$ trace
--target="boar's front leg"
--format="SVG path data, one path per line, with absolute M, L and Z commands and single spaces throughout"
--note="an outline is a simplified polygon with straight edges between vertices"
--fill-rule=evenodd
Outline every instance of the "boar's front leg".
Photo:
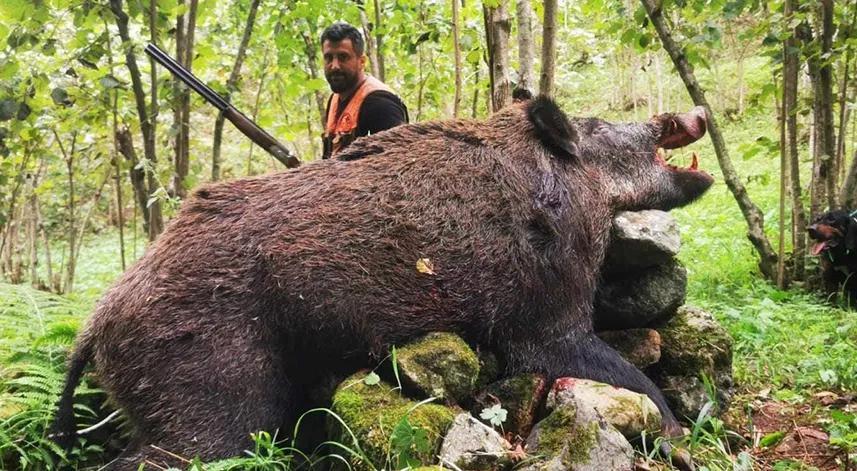
M 668 437 L 677 437 L 683 435 L 682 427 L 669 408 L 663 395 L 656 385 L 637 368 L 619 355 L 620 354 L 591 332 L 569 334 L 557 341 L 530 341 L 507 345 L 502 350 L 506 360 L 506 373 L 510 375 L 525 373 L 539 373 L 547 375 L 551 380 L 561 377 L 572 377 L 597 381 L 648 395 L 657 406 L 662 416 L 662 432 Z M 686 452 L 678 451 L 673 458 L 675 464 L 683 469 L 694 469 L 689 456 Z M 668 455 L 671 449 L 665 441 L 661 451 Z

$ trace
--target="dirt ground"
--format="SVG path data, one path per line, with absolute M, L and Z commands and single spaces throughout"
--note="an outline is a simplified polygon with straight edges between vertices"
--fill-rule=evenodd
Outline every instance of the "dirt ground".
M 821 391 L 800 404 L 781 402 L 762 394 L 734 405 L 741 409 L 731 411 L 730 428 L 742 434 L 747 441 L 753 445 L 749 451 L 753 456 L 758 470 L 788 470 L 857 471 L 857 464 L 853 459 L 849 462 L 843 451 L 830 446 L 827 427 L 830 423 L 829 414 L 832 409 L 849 412 L 857 411 L 857 395 Z M 778 432 L 783 434 L 772 435 Z

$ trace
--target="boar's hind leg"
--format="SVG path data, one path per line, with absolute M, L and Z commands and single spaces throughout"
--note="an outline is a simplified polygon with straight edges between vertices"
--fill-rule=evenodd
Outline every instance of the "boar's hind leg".
M 581 336 L 569 337 L 557 342 L 546 342 L 540 345 L 517 346 L 513 349 L 508 364 L 511 373 L 536 372 L 545 374 L 552 378 L 569 377 L 592 380 L 616 386 L 648 395 L 658 407 L 662 417 L 663 433 L 669 437 L 682 436 L 683 432 L 681 426 L 669 408 L 664 397 L 656 385 L 637 368 L 623 358 L 612 348 L 592 333 L 586 333 Z M 528 359 L 520 358 L 521 354 L 516 352 L 527 352 Z
M 134 426 L 136 439 L 108 469 L 119 471 L 137 470 L 140 464 L 148 461 L 164 468 L 174 466 L 183 469 L 188 464 L 176 460 L 171 454 L 191 460 L 198 456 L 204 461 L 244 455 L 244 450 L 252 450 L 251 432 L 266 431 L 273 434 L 284 427 L 293 404 L 294 390 L 275 351 L 252 339 L 235 336 L 222 336 L 217 339 L 189 339 L 158 348 L 139 358 L 145 378 L 136 378 L 136 387 L 117 391 L 117 397 Z M 286 430 L 280 430 L 278 439 L 286 438 Z

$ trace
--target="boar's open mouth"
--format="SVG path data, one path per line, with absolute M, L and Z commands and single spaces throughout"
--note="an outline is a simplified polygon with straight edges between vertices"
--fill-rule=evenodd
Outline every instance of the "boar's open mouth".
M 706 114 L 703 107 L 699 106 L 688 113 L 676 114 L 666 114 L 657 117 L 653 120 L 661 126 L 661 135 L 656 145 L 655 154 L 655 162 L 671 171 L 680 172 L 691 172 L 712 179 L 711 175 L 698 169 L 698 158 L 695 151 L 692 156 L 692 161 L 689 167 L 680 167 L 668 163 L 664 157 L 663 149 L 677 149 L 688 145 L 696 141 L 705 135 L 707 122 Z

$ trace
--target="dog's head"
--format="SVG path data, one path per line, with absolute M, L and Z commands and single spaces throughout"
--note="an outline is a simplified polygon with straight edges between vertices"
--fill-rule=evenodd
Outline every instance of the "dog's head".
M 848 211 L 839 210 L 825 213 L 818 217 L 807 229 L 810 237 L 816 241 L 810 253 L 817 256 L 826 251 L 830 253 L 832 260 L 845 255 L 850 251 L 857 249 L 857 219 L 850 215 Z

